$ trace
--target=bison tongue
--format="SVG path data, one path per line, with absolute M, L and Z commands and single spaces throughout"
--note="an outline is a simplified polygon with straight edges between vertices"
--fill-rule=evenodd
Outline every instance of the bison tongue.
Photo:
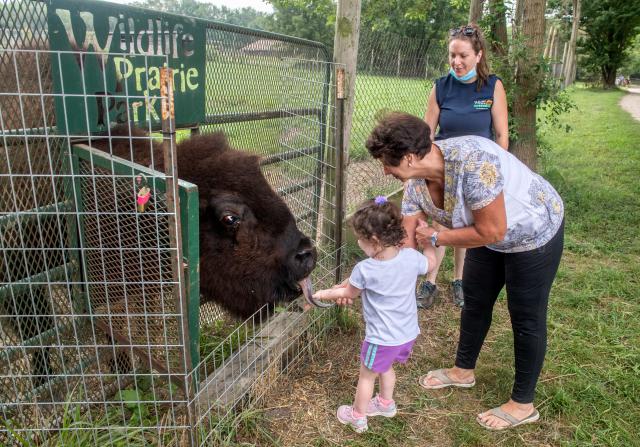
M 298 283 L 300 286 L 307 302 L 317 307 L 324 308 L 333 307 L 334 303 L 330 304 L 315 300 L 312 295 L 313 295 L 313 289 L 312 291 L 311 281 L 309 277 L 303 279 Z

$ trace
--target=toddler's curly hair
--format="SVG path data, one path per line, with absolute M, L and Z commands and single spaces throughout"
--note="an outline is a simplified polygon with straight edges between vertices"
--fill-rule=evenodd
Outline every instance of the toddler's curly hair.
M 398 206 L 388 201 L 379 204 L 373 200 L 369 200 L 362 204 L 352 217 L 349 222 L 354 231 L 357 236 L 370 240 L 375 236 L 383 246 L 402 246 L 402 241 L 406 238 L 406 233 L 402 225 L 402 216 Z

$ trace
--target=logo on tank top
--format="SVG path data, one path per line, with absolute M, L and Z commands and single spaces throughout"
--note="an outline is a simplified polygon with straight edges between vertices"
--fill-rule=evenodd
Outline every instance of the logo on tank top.
M 480 100 L 475 100 L 473 105 L 474 109 L 479 110 L 485 110 L 490 109 L 493 103 L 493 99 L 482 99 Z

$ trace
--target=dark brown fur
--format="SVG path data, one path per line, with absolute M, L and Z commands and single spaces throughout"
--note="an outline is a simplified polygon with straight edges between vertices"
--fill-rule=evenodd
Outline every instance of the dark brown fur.
M 261 173 L 258 156 L 231 149 L 223 133 L 193 136 L 177 146 L 177 161 L 179 177 L 198 186 L 200 199 L 200 282 L 204 302 L 215 301 L 234 314 L 243 317 L 249 316 L 266 304 L 273 304 L 279 301 L 290 301 L 299 295 L 298 281 L 308 276 L 315 265 L 316 252 L 310 239 L 298 230 L 293 216 L 283 200 L 275 193 Z M 92 144 L 121 157 L 131 160 L 146 166 L 150 165 L 151 145 L 154 153 L 153 168 L 163 170 L 162 144 L 142 139 L 134 139 L 133 151 L 129 148 L 128 126 L 122 125 L 111 130 L 112 140 L 111 148 L 104 142 Z M 132 136 L 142 137 L 146 133 L 134 128 Z

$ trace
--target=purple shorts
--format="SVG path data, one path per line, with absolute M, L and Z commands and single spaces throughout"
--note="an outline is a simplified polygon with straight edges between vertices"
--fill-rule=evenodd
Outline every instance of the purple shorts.
M 370 343 L 363 340 L 360 356 L 361 361 L 364 366 L 374 372 L 379 373 L 384 373 L 390 369 L 394 362 L 406 363 L 412 352 L 412 348 L 416 339 L 397 346 L 384 346 Z

